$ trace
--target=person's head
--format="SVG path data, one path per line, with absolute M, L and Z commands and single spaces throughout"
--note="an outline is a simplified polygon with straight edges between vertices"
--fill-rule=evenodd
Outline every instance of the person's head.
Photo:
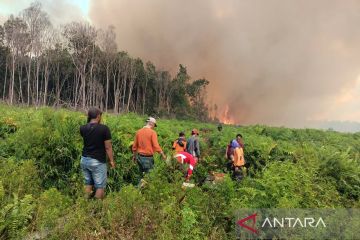
M 197 129 L 193 129 L 191 133 L 191 135 L 199 135 L 199 131 Z
M 237 134 L 236 137 L 237 142 L 242 146 L 244 145 L 243 138 L 244 137 L 240 134 Z
M 151 117 L 149 117 L 146 122 L 149 127 L 153 128 L 157 127 L 156 120 L 155 118 Z
M 185 133 L 183 131 L 179 133 L 179 137 L 185 137 Z
M 244 137 L 240 134 L 237 134 L 236 136 L 236 140 L 238 140 L 238 141 Z
M 87 118 L 87 122 L 90 123 L 91 121 L 99 123 L 101 122 L 101 119 L 102 113 L 100 109 L 93 107 L 91 107 L 88 111 Z

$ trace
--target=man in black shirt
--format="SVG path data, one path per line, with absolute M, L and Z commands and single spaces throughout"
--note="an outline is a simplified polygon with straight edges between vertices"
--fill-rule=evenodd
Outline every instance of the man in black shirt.
M 115 168 L 115 163 L 113 158 L 113 154 L 111 140 L 111 134 L 109 128 L 101 123 L 100 125 L 102 112 L 96 108 L 90 108 L 88 112 L 88 123 L 80 127 L 80 133 L 83 138 L 84 145 L 81 160 L 81 168 L 83 172 L 86 186 L 85 189 L 86 194 L 90 197 L 95 186 L 95 197 L 98 199 L 102 199 L 105 194 L 104 190 L 106 186 L 107 175 L 106 154 L 108 157 L 111 168 Z

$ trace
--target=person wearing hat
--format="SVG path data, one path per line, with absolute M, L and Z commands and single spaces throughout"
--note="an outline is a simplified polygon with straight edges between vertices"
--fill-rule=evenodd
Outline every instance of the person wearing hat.
M 185 134 L 184 132 L 180 132 L 179 134 L 179 138 L 174 141 L 173 146 L 173 151 L 174 149 L 176 153 L 181 152 L 187 151 L 186 150 L 186 143 Z
M 98 108 L 90 108 L 88 111 L 88 119 L 87 124 L 80 127 L 80 133 L 83 138 L 83 148 L 80 165 L 84 176 L 85 190 L 87 197 L 89 198 L 95 195 L 95 198 L 100 199 L 104 198 L 107 178 L 107 173 L 106 154 L 108 157 L 111 168 L 115 168 L 115 163 L 113 155 L 110 130 L 106 125 L 100 124 L 102 113 Z
M 178 163 L 183 164 L 188 164 L 189 166 L 187 171 L 186 178 L 185 182 L 189 182 L 190 179 L 194 169 L 197 163 L 197 158 L 192 156 L 192 155 L 186 152 L 180 152 L 176 154 L 173 156 L 177 159 Z
M 187 141 L 186 151 L 198 159 L 200 158 L 200 147 L 198 135 L 199 135 L 199 131 L 197 129 L 193 129 L 191 133 L 191 136 Z
M 153 168 L 154 164 L 154 160 L 153 156 L 155 152 L 160 153 L 165 161 L 166 157 L 158 142 L 157 134 L 154 129 L 157 125 L 156 123 L 156 119 L 152 117 L 149 117 L 146 122 L 145 126 L 136 132 L 134 143 L 132 146 L 133 156 L 133 160 L 138 162 L 140 170 L 143 174 L 149 172 Z

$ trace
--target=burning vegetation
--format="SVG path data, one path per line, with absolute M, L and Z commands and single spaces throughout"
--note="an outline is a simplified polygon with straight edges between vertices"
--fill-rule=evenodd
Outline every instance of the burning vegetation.
M 219 119 L 220 122 L 224 124 L 231 125 L 235 124 L 235 120 L 234 119 L 229 112 L 230 110 L 229 105 L 226 105 L 224 110 L 221 115 Z

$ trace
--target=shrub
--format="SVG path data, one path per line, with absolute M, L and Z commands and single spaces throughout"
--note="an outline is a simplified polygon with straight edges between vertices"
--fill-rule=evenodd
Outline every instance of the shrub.
M 9 159 L 5 160 L 0 160 L 0 180 L 2 184 L 5 194 L 5 198 L 10 199 L 15 193 L 20 199 L 27 194 L 34 194 L 36 197 L 41 192 L 40 183 L 40 176 L 38 171 L 34 163 L 34 161 L 30 160 L 20 161 L 16 161 L 13 159 Z
M 348 153 L 332 152 L 327 152 L 329 153 L 323 152 L 323 159 L 319 169 L 321 169 L 320 176 L 324 177 L 330 180 L 336 187 L 341 196 L 349 200 L 358 201 L 360 197 L 360 167 L 359 162 L 349 157 Z
M 15 194 L 12 202 L 7 204 L 6 206 L 1 209 L 0 214 L 0 239 L 22 239 L 25 235 L 27 233 L 27 229 L 33 217 L 34 210 L 36 206 L 32 195 L 26 195 L 21 199 Z
M 63 110 L 55 111 L 49 108 L 37 110 L 33 108 L 15 108 L 0 106 L 3 114 L 0 120 L 0 157 L 6 157 L 0 160 L 0 239 L 11 238 L 82 239 L 231 239 L 235 237 L 234 211 L 242 208 L 314 208 L 359 207 L 360 139 L 358 134 L 347 134 L 309 129 L 291 129 L 260 126 L 245 126 L 240 127 L 225 125 L 222 132 L 218 132 L 215 125 L 196 122 L 159 119 L 158 135 L 160 144 L 168 155 L 172 155 L 171 146 L 179 131 L 185 131 L 188 135 L 192 128 L 200 129 L 202 157 L 195 170 L 191 181 L 197 185 L 193 188 L 181 189 L 185 174 L 176 165 L 175 159 L 169 165 L 155 156 L 155 168 L 143 177 L 147 184 L 142 188 L 135 188 L 141 176 L 137 164 L 132 161 L 132 152 L 129 147 L 137 130 L 143 126 L 146 117 L 133 114 L 126 114 L 119 116 L 104 114 L 103 120 L 111 130 L 117 168 L 108 171 L 107 197 L 102 201 L 86 200 L 79 196 L 83 194 L 82 177 L 79 164 L 82 146 L 82 141 L 78 127 L 86 122 L 84 114 Z M 215 184 L 205 181 L 210 171 L 225 172 L 225 149 L 230 140 L 239 132 L 244 136 L 245 146 L 244 150 L 248 175 L 239 182 L 233 181 L 227 173 L 224 180 Z
M 50 229 L 55 227 L 59 218 L 65 215 L 68 209 L 67 209 L 71 204 L 71 200 L 69 197 L 64 195 L 54 188 L 44 191 L 40 196 L 38 200 L 38 207 L 36 213 L 36 221 L 38 229 L 41 230 Z

